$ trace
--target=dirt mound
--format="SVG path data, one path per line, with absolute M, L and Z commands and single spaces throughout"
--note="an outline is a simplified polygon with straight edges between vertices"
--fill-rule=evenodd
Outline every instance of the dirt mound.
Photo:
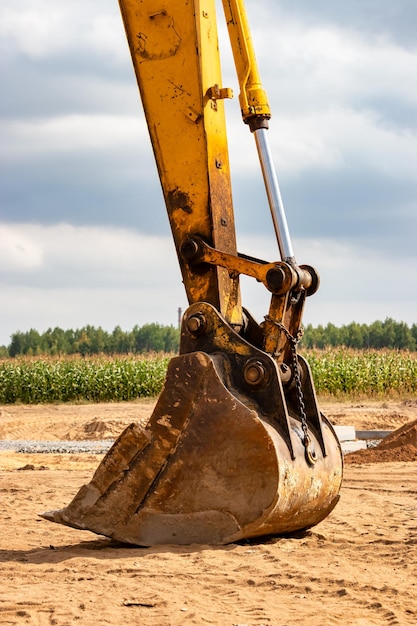
M 328 417 L 332 424 L 339 425 L 354 425 L 357 430 L 379 429 L 380 430 L 395 430 L 415 419 L 417 416 L 417 401 L 414 399 L 409 399 L 402 401 L 369 401 L 367 400 L 362 403 L 354 404 L 321 398 L 320 401 L 320 407 L 324 414 Z
M 346 463 L 361 463 L 384 462 L 409 461 L 417 461 L 417 419 L 404 425 L 393 432 L 389 435 L 375 448 L 370 448 L 362 450 L 346 455 L 345 460 Z
M 82 440 L 115 440 L 125 428 L 133 420 L 104 420 L 97 417 L 92 420 L 76 426 L 70 429 L 66 434 L 64 438 L 69 440 L 73 440 L 77 441 Z

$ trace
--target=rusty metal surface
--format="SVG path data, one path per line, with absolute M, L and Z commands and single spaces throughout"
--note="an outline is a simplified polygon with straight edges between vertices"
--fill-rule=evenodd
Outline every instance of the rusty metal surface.
M 85 485 L 66 509 L 43 514 L 48 519 L 138 545 L 206 543 L 223 544 L 247 537 L 288 533 L 315 525 L 331 511 L 338 500 L 342 476 L 342 456 L 339 443 L 331 426 L 318 412 L 312 396 L 307 404 L 308 423 L 317 461 L 313 464 L 307 463 L 300 420 L 291 397 L 291 386 L 287 399 L 275 361 L 234 332 L 212 306 L 200 303 L 191 306 L 184 316 L 182 346 L 185 353 L 171 360 L 165 386 L 146 430 L 133 425 L 125 430 L 101 463 L 90 484 Z

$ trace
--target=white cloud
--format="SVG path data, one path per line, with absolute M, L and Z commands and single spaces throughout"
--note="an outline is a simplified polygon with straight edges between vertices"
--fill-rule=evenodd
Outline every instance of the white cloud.
M 162 285 L 157 281 L 153 289 L 116 288 L 110 287 L 91 289 L 84 287 L 74 287 L 70 289 L 62 289 L 58 287 L 52 290 L 48 288 L 15 287 L 11 285 L 2 288 L 2 299 L 0 345 L 8 345 L 12 334 L 17 331 L 24 332 L 32 328 L 44 333 L 48 328 L 76 329 L 87 325 L 100 326 L 109 332 L 117 326 L 129 331 L 135 326 L 154 322 L 166 325 L 177 325 L 178 308 L 185 309 L 185 299 L 178 284 L 168 283 Z
M 279 176 L 296 177 L 309 170 L 317 170 L 330 172 L 355 170 L 372 171 L 394 179 L 414 179 L 417 159 L 417 131 L 410 129 L 401 129 L 387 125 L 377 112 L 369 109 L 357 110 L 350 108 L 336 107 L 331 109 L 308 112 L 276 115 L 271 121 L 268 134 L 274 160 Z M 233 172 L 239 175 L 246 175 L 255 171 L 258 166 L 255 145 L 252 137 L 246 137 L 247 130 L 239 127 L 233 122 L 233 133 L 230 138 L 229 143 Z
M 350 170 L 361 168 L 374 171 L 393 178 L 401 179 L 414 178 L 415 166 L 417 159 L 417 133 L 409 129 L 399 129 L 387 126 L 376 111 L 368 110 L 359 111 L 348 108 L 335 108 L 335 109 L 285 117 L 279 116 L 276 121 L 277 132 L 271 132 L 272 142 L 280 171 L 297 176 L 304 170 L 318 168 L 325 170 Z
M 10 283 L 32 286 L 36 285 L 54 288 L 59 285 L 63 288 L 83 287 L 93 289 L 103 287 L 116 288 L 128 285 L 132 288 L 143 287 L 152 287 L 167 268 L 171 268 L 176 258 L 173 244 L 171 238 L 146 236 L 134 231 L 122 228 L 94 227 L 78 227 L 68 224 L 45 226 L 38 224 L 9 224 L 0 226 L 0 241 L 5 243 L 1 253 L 2 266 L 0 270 L 0 277 Z M 37 271 L 24 274 L 24 269 Z
M 30 155 L 53 153 L 99 151 L 135 147 L 143 141 L 148 147 L 149 143 L 148 133 L 144 120 L 138 117 L 128 116 L 85 114 L 74 114 L 64 116 L 41 119 L 29 119 L 3 122 L 0 126 L 0 131 L 3 138 L 3 150 L 6 157 L 22 157 L 26 158 Z
M 0 278 L 2 305 L 0 312 L 0 344 L 8 344 L 10 335 L 15 331 L 33 328 L 43 332 L 49 327 L 74 328 L 89 324 L 112 330 L 117 324 L 127 329 L 150 322 L 177 325 L 177 307 L 186 308 L 186 298 L 181 282 L 180 273 L 172 240 L 166 237 L 149 237 L 124 229 L 97 227 L 76 227 L 66 224 L 43 226 L 35 224 L 11 224 L 0 227 L 1 243 L 8 241 L 9 245 L 2 248 Z
M 96 2 L 85 2 L 81 0 L 73 0 L 69 3 L 56 0 L 52 3 L 48 0 L 20 0 L 18 8 L 13 0 L 3 0 L 0 16 L 0 35 L 7 44 L 6 49 L 11 48 L 36 61 L 68 53 L 78 53 L 83 50 L 89 50 L 106 58 L 109 64 L 118 63 L 127 57 L 127 45 L 124 38 L 123 28 L 117 3 L 109 1 L 100 2 L 99 11 Z
M 254 36 L 259 66 L 271 106 L 270 139 L 277 167 L 281 174 L 295 176 L 309 169 L 339 170 L 363 167 L 397 178 L 413 178 L 417 159 L 417 134 L 415 126 L 389 118 L 397 103 L 414 108 L 417 102 L 417 49 L 407 49 L 386 38 L 353 32 L 343 28 L 308 26 L 284 17 L 280 23 L 278 10 L 278 21 L 255 18 Z M 237 105 L 227 104 L 231 121 L 231 152 L 235 171 L 247 173 L 255 167 L 256 156 L 239 123 Z M 224 74 L 238 92 L 229 56 Z M 380 99 L 387 103 L 388 111 L 378 109 Z
M 4 225 L 0 224 L 0 266 L 2 272 L 7 271 L 9 272 L 25 270 L 32 270 L 42 266 L 43 258 L 42 248 L 38 241 L 34 240 L 30 235 L 25 228 L 17 228 L 12 225 Z
M 388 97 L 392 99 L 399 99 L 412 105 L 417 104 L 417 46 L 413 49 L 403 47 L 386 36 L 372 34 L 368 32 L 360 33 L 328 24 L 324 26 L 312 26 L 284 16 L 280 22 L 278 10 L 277 19 L 265 21 L 253 30 L 258 60 L 265 85 L 271 98 L 276 104 L 276 110 L 294 111 L 327 107 L 331 103 L 345 106 L 347 102 L 357 102 L 369 98 Z

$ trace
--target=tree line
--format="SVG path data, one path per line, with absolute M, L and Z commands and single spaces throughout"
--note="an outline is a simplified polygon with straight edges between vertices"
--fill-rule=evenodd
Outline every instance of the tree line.
M 9 346 L 0 347 L 0 356 L 4 357 L 47 355 L 52 356 L 78 354 L 84 355 L 103 354 L 143 354 L 154 352 L 177 353 L 179 350 L 180 330 L 172 326 L 165 326 L 154 322 L 140 327 L 136 325 L 131 331 L 123 331 L 119 325 L 111 332 L 89 325 L 77 330 L 63 330 L 59 328 L 49 329 L 42 334 L 33 329 L 25 332 L 15 332 L 11 337 L 11 342 Z M 310 324 L 306 326 L 301 346 L 307 349 L 343 346 L 359 349 L 381 349 L 384 348 L 417 351 L 417 323 L 409 327 L 406 323 L 387 318 L 384 322 L 376 321 L 369 325 L 354 322 L 338 327 L 331 323 L 314 327 Z
M 178 353 L 180 330 L 172 326 L 165 326 L 154 322 L 140 327 L 136 325 L 131 331 L 123 331 L 119 325 L 111 332 L 90 325 L 74 330 L 63 330 L 57 327 L 40 333 L 34 329 L 24 332 L 19 331 L 12 334 L 10 346 L 4 347 L 3 356 L 13 357 L 23 355 L 33 356 L 40 355 L 48 355 L 52 356 L 78 354 L 84 355 L 103 354 L 144 354 L 152 352 Z
M 369 325 L 354 322 L 338 327 L 331 323 L 314 327 L 310 325 L 306 325 L 301 345 L 306 348 L 322 348 L 338 346 L 344 346 L 357 349 L 396 349 L 413 351 L 417 349 L 417 324 L 413 323 L 410 327 L 404 322 L 397 322 L 390 318 L 386 318 L 385 321 L 376 321 Z

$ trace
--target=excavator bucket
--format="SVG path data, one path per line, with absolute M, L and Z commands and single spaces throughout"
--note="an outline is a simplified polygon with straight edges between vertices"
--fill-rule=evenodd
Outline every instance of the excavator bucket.
M 310 444 L 307 450 L 302 421 L 298 415 L 296 392 L 290 385 L 285 389 L 275 360 L 234 331 L 213 306 L 206 303 L 195 303 L 185 314 L 182 329 L 182 348 L 186 352 L 170 361 L 164 388 L 146 429 L 133 424 L 124 431 L 104 458 L 89 484 L 82 487 L 71 503 L 64 509 L 42 514 L 46 519 L 113 538 L 122 542 L 145 546 L 160 544 L 224 544 L 245 538 L 275 534 L 285 534 L 311 527 L 325 518 L 337 503 L 342 476 L 342 456 L 340 446 L 331 425 L 318 411 L 308 365 L 300 358 L 300 367 Z

